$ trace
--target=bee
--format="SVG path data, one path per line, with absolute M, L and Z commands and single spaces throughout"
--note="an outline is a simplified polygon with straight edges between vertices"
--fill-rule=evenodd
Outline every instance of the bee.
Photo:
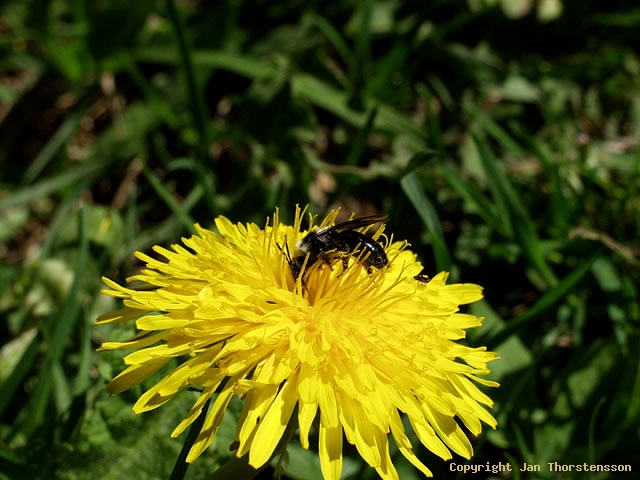
M 290 254 L 287 245 L 285 253 L 289 265 L 296 281 L 300 275 L 305 264 L 307 269 L 318 262 L 322 262 L 330 266 L 337 255 L 341 257 L 343 268 L 348 267 L 348 257 L 355 252 L 359 252 L 358 260 L 366 268 L 368 273 L 372 273 L 372 268 L 380 269 L 388 265 L 388 259 L 382 245 L 372 238 L 357 230 L 386 220 L 387 216 L 367 216 L 316 230 L 309 233 L 297 243 L 294 257 Z M 278 247 L 282 252 L 282 247 Z

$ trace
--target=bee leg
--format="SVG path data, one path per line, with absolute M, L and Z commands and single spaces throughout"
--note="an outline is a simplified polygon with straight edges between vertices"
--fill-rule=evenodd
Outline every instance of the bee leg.
M 347 256 L 343 256 L 341 260 L 342 264 L 342 269 L 341 273 L 336 277 L 339 278 L 343 275 L 344 275 L 348 267 L 348 258 Z
M 318 256 L 319 259 L 328 266 L 331 271 L 333 271 L 333 268 L 330 259 L 331 258 L 327 255 L 326 255 L 323 254 Z

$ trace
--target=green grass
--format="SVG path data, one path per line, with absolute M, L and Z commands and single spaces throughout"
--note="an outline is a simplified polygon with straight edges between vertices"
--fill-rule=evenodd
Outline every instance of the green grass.
M 539 464 L 542 473 L 514 474 L 514 478 L 615 478 L 611 473 L 549 473 L 547 463 L 628 464 L 640 470 L 640 306 L 638 258 L 640 250 L 640 60 L 636 33 L 640 20 L 635 3 L 623 0 L 615 11 L 592 2 L 539 2 L 539 8 L 527 11 L 525 1 L 335 2 L 207 2 L 8 0 L 0 5 L 0 306 L 3 344 L 0 353 L 0 478 L 169 478 L 184 440 L 168 438 L 196 394 L 188 391 L 159 411 L 137 417 L 129 410 L 141 389 L 109 398 L 104 385 L 122 369 L 122 355 L 95 353 L 102 340 L 130 335 L 132 331 L 93 325 L 97 316 L 118 306 L 99 294 L 102 274 L 121 281 L 140 266 L 131 253 L 177 242 L 192 233 L 194 221 L 210 228 L 216 215 L 261 225 L 278 206 L 284 221 L 291 222 L 296 202 L 320 214 L 336 204 L 363 215 L 379 211 L 389 215 L 388 231 L 410 242 L 430 274 L 449 269 L 453 281 L 483 284 L 486 298 L 471 310 L 487 319 L 481 331 L 471 333 L 469 344 L 495 349 L 503 359 L 492 364 L 492 377 L 503 385 L 491 394 L 500 427 L 476 439 L 473 463 Z M 187 471 L 186 478 L 205 478 L 231 458 L 235 410 L 222 426 L 214 448 Z M 292 443 L 286 476 L 295 479 L 320 479 L 317 454 Z M 356 454 L 346 452 L 345 478 L 376 478 Z M 448 463 L 419 452 L 438 478 L 451 478 Z M 402 480 L 418 478 L 417 473 L 397 459 Z

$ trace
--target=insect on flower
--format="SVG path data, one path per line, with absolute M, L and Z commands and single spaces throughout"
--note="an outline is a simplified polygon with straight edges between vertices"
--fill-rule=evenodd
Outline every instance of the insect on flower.
M 358 254 L 356 259 L 366 268 L 368 273 L 372 273 L 372 268 L 381 269 L 388 265 L 389 261 L 382 245 L 373 238 L 357 230 L 386 220 L 387 216 L 369 216 L 351 220 L 332 226 L 328 226 L 311 232 L 297 242 L 295 256 L 291 256 L 287 243 L 284 251 L 278 244 L 278 247 L 285 255 L 294 277 L 297 280 L 306 264 L 307 269 L 318 262 L 322 262 L 331 267 L 333 261 L 340 259 L 345 270 L 348 265 L 348 258 L 354 254 Z
M 334 225 L 338 210 L 331 211 L 317 227 L 311 215 L 309 230 L 301 227 L 307 208 L 296 207 L 293 225 L 280 222 L 278 210 L 262 227 L 252 223 L 234 223 L 222 216 L 215 219 L 215 230 L 195 225 L 196 234 L 169 248 L 153 247 L 158 258 L 137 251 L 136 256 L 147 266 L 126 281 L 143 283 L 126 286 L 106 278 L 104 294 L 124 301 L 123 307 L 101 315 L 98 324 L 135 324 L 138 333 L 130 339 L 104 342 L 99 351 L 134 350 L 125 357 L 126 366 L 106 388 L 113 395 L 143 384 L 144 391 L 132 408 L 138 414 L 161 407 L 186 389 L 199 388 L 200 395 L 170 435 L 177 438 L 204 416 L 196 438 L 188 439 L 186 463 L 193 463 L 203 454 L 230 450 L 221 437 L 213 443 L 227 410 L 242 405 L 231 450 L 236 457 L 248 458 L 244 466 L 253 474 L 276 458 L 285 458 L 290 436 L 297 431 L 302 448 L 317 451 L 323 480 L 340 480 L 347 446 L 351 444 L 362 458 L 384 480 L 399 479 L 390 448 L 391 436 L 398 451 L 427 477 L 433 474 L 418 456 L 420 445 L 447 461 L 454 453 L 469 459 L 474 449 L 466 434 L 480 435 L 483 423 L 494 429 L 498 423 L 485 408 L 493 406 L 492 399 L 478 388 L 478 384 L 495 388 L 498 384 L 483 377 L 490 373 L 487 363 L 499 358 L 484 347 L 472 348 L 458 342 L 468 329 L 481 326 L 482 318 L 460 312 L 460 306 L 482 299 L 482 287 L 470 283 L 447 284 L 447 271 L 429 277 L 406 241 L 395 241 L 379 229 L 370 237 L 367 231 L 384 216 L 363 217 Z M 292 290 L 290 270 L 297 281 Z M 234 476 L 249 479 L 249 473 Z
M 415 280 L 423 284 L 426 284 L 430 282 L 432 280 L 431 279 L 428 275 L 422 274 L 418 274 L 413 277 Z

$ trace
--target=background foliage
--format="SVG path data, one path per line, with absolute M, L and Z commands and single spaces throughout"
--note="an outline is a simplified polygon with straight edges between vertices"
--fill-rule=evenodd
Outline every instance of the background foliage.
M 548 472 L 547 463 L 629 464 L 640 470 L 639 272 L 640 9 L 635 1 L 483 0 L 246 1 L 4 0 L 0 6 L 0 310 L 3 344 L 0 353 L 0 478 L 168 478 L 183 441 L 167 438 L 196 394 L 189 391 L 157 412 L 136 417 L 129 408 L 142 389 L 108 399 L 103 386 L 122 369 L 121 355 L 94 353 L 103 339 L 128 336 L 132 332 L 93 326 L 96 316 L 117 306 L 99 294 L 101 274 L 121 280 L 139 267 L 131 252 L 169 244 L 193 232 L 194 221 L 210 227 L 215 216 L 262 225 L 278 206 L 285 221 L 291 221 L 295 203 L 308 204 L 319 214 L 336 205 L 363 215 L 384 212 L 390 216 L 389 231 L 410 241 L 430 273 L 450 269 L 454 280 L 482 284 L 487 298 L 472 311 L 486 317 L 485 326 L 468 341 L 497 350 L 503 359 L 491 366 L 502 387 L 494 393 L 499 428 L 476 439 L 474 463 L 540 464 L 542 473 L 512 473 L 513 478 L 585 478 L 585 474 Z M 234 421 L 230 414 L 212 450 L 188 470 L 187 478 L 204 478 L 230 458 Z M 319 479 L 317 457 L 293 442 L 285 472 L 292 479 Z M 347 449 L 344 478 L 375 478 L 354 452 Z M 420 454 L 438 477 L 450 478 L 449 465 L 424 452 Z M 402 480 L 418 476 L 395 452 Z

